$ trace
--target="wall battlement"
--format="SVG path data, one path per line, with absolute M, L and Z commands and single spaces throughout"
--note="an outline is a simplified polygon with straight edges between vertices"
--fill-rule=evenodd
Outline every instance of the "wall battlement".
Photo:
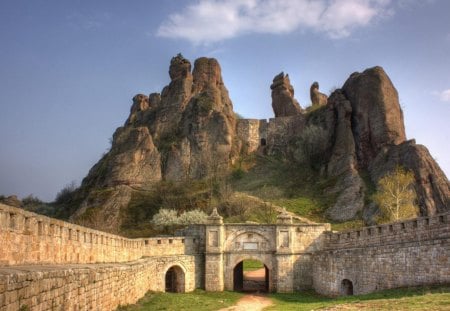
M 375 246 L 381 245 L 405 243 L 410 242 L 438 239 L 450 238 L 450 214 L 440 214 L 392 223 L 367 227 L 361 229 L 338 232 L 325 232 L 325 239 L 324 250 L 331 250 L 351 248 Z
M 198 244 L 194 237 L 167 237 L 130 239 L 77 225 L 40 215 L 17 208 L 0 204 L 0 242 L 2 246 L 2 252 L 0 252 L 0 266 L 5 266 L 31 264 L 75 264 L 98 263 L 117 263 L 134 261 L 146 256 L 194 254 L 198 252 Z

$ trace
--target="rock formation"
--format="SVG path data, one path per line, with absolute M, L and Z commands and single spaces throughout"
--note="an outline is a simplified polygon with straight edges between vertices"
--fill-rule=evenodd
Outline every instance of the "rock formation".
M 161 94 L 153 93 L 149 96 L 139 94 L 134 97 L 129 116 L 124 126 L 117 129 L 113 137 L 111 150 L 93 167 L 82 183 L 81 190 L 85 198 L 81 206 L 71 218 L 77 221 L 86 221 L 86 212 L 90 210 L 105 216 L 101 229 L 114 232 L 118 232 L 120 225 L 119 214 L 123 208 L 127 206 L 131 198 L 132 191 L 150 189 L 157 182 L 163 180 L 175 180 L 200 179 L 226 173 L 236 154 L 233 147 L 236 125 L 232 104 L 222 80 L 220 66 L 215 59 L 201 58 L 196 61 L 191 74 L 191 64 L 179 54 L 171 60 L 169 75 L 172 81 L 163 90 Z
M 322 106 L 327 104 L 328 97 L 324 94 L 319 92 L 319 83 L 314 81 L 310 88 L 310 95 L 312 106 Z
M 282 157 L 287 161 L 304 161 L 307 153 L 308 162 L 319 175 L 336 182 L 325 191 L 337 198 L 325 213 L 329 218 L 336 221 L 343 221 L 365 216 L 368 221 L 377 209 L 368 203 L 366 183 L 376 184 L 380 178 L 399 165 L 414 172 L 416 180 L 415 186 L 422 214 L 433 214 L 450 209 L 450 185 L 446 177 L 425 147 L 406 140 L 402 111 L 400 107 L 397 92 L 389 78 L 381 67 L 370 68 L 361 73 L 353 73 L 341 88 L 332 93 L 329 98 L 318 92 L 318 83 L 311 86 L 311 101 L 319 108 L 304 113 L 294 97 L 294 90 L 287 75 L 281 73 L 274 78 L 272 85 L 272 102 L 275 118 L 270 120 L 236 120 L 232 104 L 222 78 L 220 64 L 213 58 L 200 58 L 195 61 L 192 72 L 190 62 L 180 54 L 171 59 L 169 71 L 170 82 L 160 93 L 153 93 L 148 96 L 141 94 L 134 96 L 128 119 L 114 134 L 111 148 L 90 171 L 82 183 L 77 196 L 84 200 L 71 219 L 107 231 L 118 232 L 121 224 L 121 214 L 129 204 L 134 192 L 154 189 L 155 184 L 163 180 L 180 181 L 211 179 L 229 174 L 232 163 L 241 155 L 257 152 Z
M 414 140 L 409 140 L 398 145 L 382 148 L 374 160 L 370 165 L 369 169 L 372 180 L 377 181 L 390 171 L 394 170 L 397 164 L 413 172 L 415 176 L 415 189 L 418 196 L 418 204 L 423 215 L 432 215 L 448 211 L 450 207 L 450 185 L 445 175 L 431 155 L 425 146 L 417 145 Z
M 353 73 L 345 83 L 342 90 L 336 90 L 329 99 L 330 104 L 336 112 L 336 130 L 333 151 L 327 166 L 329 176 L 339 176 L 336 189 L 341 190 L 336 202 L 327 212 L 331 219 L 340 221 L 354 218 L 357 212 L 362 211 L 364 204 L 364 184 L 358 172 L 369 171 L 372 183 L 376 185 L 380 178 L 394 169 L 398 165 L 414 172 L 416 181 L 415 188 L 419 198 L 418 203 L 422 214 L 433 214 L 450 209 L 450 185 L 446 177 L 424 146 L 416 145 L 413 141 L 405 142 L 406 138 L 403 120 L 403 114 L 399 103 L 397 91 L 382 67 L 375 67 L 366 70 L 362 73 Z M 365 212 L 373 215 L 373 206 L 367 204 Z
M 282 72 L 274 77 L 272 85 L 270 87 L 272 91 L 272 106 L 276 117 L 291 116 L 301 114 L 302 110 L 298 102 L 294 97 L 294 89 L 289 80 L 289 76 Z
M 365 70 L 363 73 L 353 73 L 345 83 L 342 89 L 346 97 L 352 105 L 353 131 L 356 147 L 359 166 L 365 168 L 374 158 L 383 146 L 394 145 L 400 144 L 406 140 L 403 118 L 403 113 L 400 106 L 397 91 L 388 76 L 381 67 L 376 67 Z
M 331 95 L 330 104 L 336 113 L 335 128 L 335 140 L 327 168 L 328 177 L 338 177 L 336 185 L 332 191 L 339 194 L 334 205 L 327 210 L 327 215 L 332 219 L 341 221 L 355 218 L 356 214 L 364 209 L 364 183 L 358 173 L 355 144 L 352 131 L 352 110 L 351 103 L 345 97 L 339 89 Z

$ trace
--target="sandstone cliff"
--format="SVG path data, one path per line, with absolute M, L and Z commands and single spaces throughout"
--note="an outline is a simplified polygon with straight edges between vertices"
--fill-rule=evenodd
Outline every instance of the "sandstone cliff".
M 82 202 L 72 216 L 72 220 L 110 232 L 118 232 L 134 194 L 156 191 L 159 183 L 167 181 L 189 183 L 196 181 L 226 179 L 242 169 L 241 165 L 246 157 L 259 156 L 279 159 L 291 170 L 310 170 L 313 180 L 326 180 L 322 194 L 334 200 L 328 204 L 324 215 L 332 221 L 345 221 L 363 217 L 369 223 L 377 208 L 370 202 L 370 191 L 384 175 L 399 165 L 414 172 L 416 180 L 415 186 L 422 214 L 432 214 L 450 209 L 450 183 L 425 147 L 406 140 L 403 117 L 396 90 L 388 76 L 381 67 L 370 68 L 361 73 L 355 73 L 322 104 L 303 110 L 294 97 L 294 89 L 287 74 L 281 73 L 274 78 L 271 86 L 273 107 L 275 118 L 268 120 L 236 119 L 232 104 L 222 78 L 220 64 L 213 58 L 198 58 L 191 71 L 191 63 L 180 54 L 171 59 L 169 71 L 170 83 L 159 93 L 153 93 L 148 96 L 141 94 L 134 96 L 129 115 L 124 125 L 114 132 L 111 148 L 90 171 L 76 194 Z M 254 191 L 257 185 L 272 187 L 279 196 L 291 196 L 298 188 L 275 187 L 270 178 L 261 174 L 251 183 Z M 200 199 L 203 207 L 220 185 L 210 183 L 208 193 Z M 295 179 L 298 174 L 287 174 L 281 183 L 299 185 Z M 239 183 L 235 183 L 233 190 L 241 191 Z M 257 170 L 268 172 L 262 168 L 253 163 Z M 196 207 L 195 199 L 189 206 Z M 262 160 L 262 166 L 271 164 Z

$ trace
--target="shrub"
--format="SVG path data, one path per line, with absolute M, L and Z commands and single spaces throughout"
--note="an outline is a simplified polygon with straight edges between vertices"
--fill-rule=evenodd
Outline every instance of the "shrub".
M 55 199 L 55 203 L 60 204 L 70 202 L 73 198 L 73 196 L 78 188 L 76 183 L 77 182 L 73 181 L 72 182 L 68 184 L 62 189 L 58 192 Z
M 179 216 L 179 223 L 183 225 L 194 224 L 202 224 L 206 223 L 208 215 L 204 212 L 200 210 L 192 210 L 184 213 Z
M 305 128 L 300 137 L 297 144 L 298 148 L 296 155 L 296 159 L 300 162 L 309 164 L 311 167 L 316 168 L 320 166 L 324 160 L 324 156 L 325 156 L 328 145 L 327 133 L 322 127 L 312 124 Z

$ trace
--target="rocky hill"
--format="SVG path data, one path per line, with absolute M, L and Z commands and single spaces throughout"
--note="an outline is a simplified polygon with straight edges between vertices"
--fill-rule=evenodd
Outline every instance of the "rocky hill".
M 379 179 L 398 165 L 414 172 L 418 203 L 422 214 L 432 214 L 450 209 L 450 185 L 445 175 L 424 146 L 416 145 L 414 140 L 406 140 L 403 117 L 396 90 L 388 76 L 381 67 L 370 68 L 361 73 L 353 73 L 340 89 L 336 90 L 328 97 L 318 92 L 318 83 L 311 87 L 312 106 L 304 110 L 294 97 L 294 90 L 287 75 L 283 73 L 276 75 L 272 84 L 272 106 L 276 117 L 268 121 L 237 118 L 221 75 L 221 69 L 217 60 L 209 58 L 197 58 L 192 71 L 190 61 L 178 55 L 171 60 L 169 71 L 170 83 L 159 93 L 134 96 L 129 116 L 124 125 L 115 130 L 111 148 L 89 172 L 80 187 L 62 207 L 65 216 L 77 222 L 111 232 L 121 232 L 133 226 L 148 226 L 148 221 L 161 205 L 180 209 L 209 208 L 214 204 L 230 207 L 228 200 L 233 192 L 242 191 L 254 195 L 262 188 L 276 190 L 271 197 L 266 190 L 264 201 L 288 199 L 304 192 L 305 188 L 315 187 L 309 199 L 323 203 L 322 218 L 340 222 L 363 218 L 369 222 L 378 209 L 370 200 L 370 195 Z

